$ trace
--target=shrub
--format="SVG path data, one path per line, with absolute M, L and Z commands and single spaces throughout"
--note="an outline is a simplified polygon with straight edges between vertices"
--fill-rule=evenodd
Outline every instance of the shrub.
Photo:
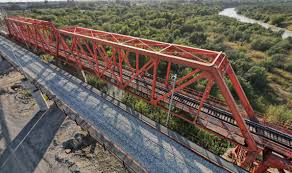
M 183 26 L 182 24 L 181 31 L 184 32 L 189 32 L 190 33 L 191 31 L 192 33 L 195 27 L 194 25 L 188 24 L 184 24 Z
M 248 70 L 252 68 L 252 63 L 249 61 L 246 60 L 248 59 L 242 58 L 231 62 L 233 67 L 234 67 L 234 69 L 236 72 L 236 74 L 243 77 L 246 73 Z
M 269 49 L 273 44 L 273 41 L 269 39 L 256 39 L 252 41 L 251 44 L 252 49 L 261 51 L 265 51 Z
M 281 24 L 281 21 L 282 23 L 285 19 L 283 15 L 275 15 L 277 16 L 272 16 L 271 20 L 271 24 L 278 26 L 277 25 Z
M 292 125 L 292 109 L 291 105 L 285 104 L 287 105 L 277 105 L 269 106 L 266 113 L 266 117 L 269 122 L 276 123 L 282 123 L 291 127 Z
M 261 66 L 263 66 L 267 71 L 271 72 L 274 67 L 272 61 L 270 57 L 268 58 L 267 58 L 263 61 L 261 62 Z
M 87 75 L 86 78 L 87 76 L 87 80 L 88 84 L 89 84 L 102 91 L 102 92 L 106 92 L 108 90 L 106 82 L 97 78 L 96 76 L 92 75 Z
M 167 20 L 163 18 L 159 18 L 151 21 L 150 22 L 149 24 L 154 27 L 157 28 L 162 28 L 166 26 L 167 22 Z
M 246 73 L 246 77 L 249 82 L 255 87 L 259 89 L 264 89 L 267 84 L 266 73 L 266 72 L 265 68 L 261 67 L 256 65 L 249 69 Z
M 259 96 L 253 99 L 254 101 L 253 102 L 253 106 L 255 109 L 256 110 L 262 112 L 264 112 L 266 109 L 266 105 L 264 99 L 264 97 L 263 96 Z
M 44 54 L 46 55 L 42 55 L 41 57 L 44 61 L 49 62 L 49 63 L 54 61 L 55 57 L 48 54 Z
M 207 35 L 201 32 L 195 32 L 191 34 L 190 39 L 189 39 L 191 43 L 199 45 L 199 44 L 203 44 L 205 43 L 207 39 Z
M 283 40 L 281 41 L 280 41 L 276 44 L 271 47 L 267 52 L 269 55 L 278 54 L 288 54 L 289 50 L 291 49 L 292 45 L 289 41 L 290 40 Z
M 253 54 L 252 52 L 252 57 L 256 59 L 264 59 L 265 58 L 265 54 L 261 52 L 254 52 Z
M 282 54 L 276 54 L 271 57 L 271 62 L 274 67 L 283 68 L 284 66 L 285 61 L 286 57 L 286 55 Z
M 56 19 L 57 18 L 53 15 L 45 15 L 37 17 L 38 19 L 48 21 L 55 21 Z
M 291 61 L 289 62 L 284 65 L 284 69 L 287 71 L 292 73 L 292 62 Z
M 244 41 L 248 41 L 250 37 L 250 34 L 243 32 L 238 31 L 230 33 L 228 37 L 230 41 L 239 41 L 243 42 Z

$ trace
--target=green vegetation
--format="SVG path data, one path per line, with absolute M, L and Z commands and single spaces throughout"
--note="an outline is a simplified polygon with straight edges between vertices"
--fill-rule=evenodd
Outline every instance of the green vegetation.
M 214 5 L 170 3 L 162 3 L 159 5 L 139 4 L 135 5 L 123 4 L 110 4 L 99 2 L 72 8 L 49 9 L 24 11 L 24 15 L 34 18 L 52 21 L 59 27 L 74 25 L 113 32 L 161 41 L 186 45 L 225 52 L 228 56 L 231 63 L 252 105 L 255 109 L 263 114 L 267 114 L 266 119 L 272 122 L 281 122 L 291 126 L 291 104 L 289 107 L 292 97 L 291 93 L 292 73 L 292 38 L 282 40 L 280 33 L 275 33 L 270 30 L 265 29 L 258 25 L 252 24 L 241 23 L 234 19 L 218 15 L 218 12 L 224 8 L 219 5 Z M 176 118 L 173 118 L 170 123 L 170 128 L 174 129 L 191 140 L 200 144 L 218 154 L 222 154 L 230 144 L 210 134 Z M 124 96 L 123 101 L 145 115 L 158 122 L 165 124 L 166 118 L 165 112 L 127 94 Z M 88 83 L 106 92 L 106 84 L 95 77 L 88 75 Z M 189 68 L 181 69 L 177 67 L 179 72 L 184 73 L 188 73 Z M 214 88 L 212 95 L 221 97 Z M 192 86 L 195 88 L 200 89 L 201 84 Z M 164 70 L 161 68 L 158 74 L 163 74 Z
M 43 94 L 43 97 L 46 102 L 49 101 L 49 97 L 45 94 Z
M 41 56 L 42 60 L 46 61 L 44 62 L 49 62 L 49 63 L 54 61 L 54 56 L 48 55 L 49 54 L 45 54 Z
M 90 74 L 86 75 L 86 76 L 88 84 L 92 85 L 93 86 L 103 92 L 107 92 L 108 90 L 107 83 L 104 81 L 99 79 L 95 76 L 91 74 Z
M 266 4 L 261 3 L 252 5 L 245 5 L 238 8 L 240 13 L 244 15 L 254 19 L 259 20 L 281 27 L 286 28 L 292 31 L 292 3 L 291 1 L 289 2 L 284 2 L 264 3 Z
M 32 93 L 30 89 L 23 89 L 20 91 L 20 95 L 21 93 L 24 97 L 28 98 L 31 98 L 32 97 Z
M 220 138 L 210 133 L 203 129 L 197 128 L 193 125 L 186 122 L 180 119 L 174 117 L 170 119 L 168 126 L 171 129 L 178 132 L 185 137 L 190 140 L 217 154 L 217 155 L 221 155 L 225 153 L 226 149 L 231 147 L 233 145 L 232 144 L 223 139 Z M 139 112 L 153 120 L 163 125 L 166 125 L 167 113 L 159 108 L 153 106 L 149 104 L 142 100 L 140 100 L 133 96 L 128 94 L 125 94 L 122 100 L 122 102 L 138 111 Z
M 292 54 L 292 38 L 288 39 L 282 40 L 279 33 L 275 33 L 258 25 L 252 24 L 241 23 L 233 19 L 217 15 L 224 7 L 217 5 L 189 4 L 173 3 L 162 3 L 159 5 L 140 4 L 136 5 L 122 4 L 109 4 L 101 3 L 82 4 L 82 6 L 71 8 L 32 10 L 23 13 L 29 17 L 52 21 L 59 27 L 75 25 L 124 34 L 161 41 L 181 44 L 214 50 L 223 51 L 227 53 L 236 73 L 254 108 L 258 111 L 264 114 L 269 105 L 277 105 L 287 103 L 290 99 L 291 87 L 286 87 L 288 82 L 292 82 L 291 76 Z M 284 76 L 279 74 L 279 70 L 288 74 Z
M 290 126 L 292 123 L 292 107 L 291 103 L 290 105 L 286 104 L 288 105 L 275 106 L 271 106 L 268 108 L 266 116 L 267 116 L 267 120 L 270 122 L 276 123 L 280 122 L 284 122 L 285 127 L 286 126 Z

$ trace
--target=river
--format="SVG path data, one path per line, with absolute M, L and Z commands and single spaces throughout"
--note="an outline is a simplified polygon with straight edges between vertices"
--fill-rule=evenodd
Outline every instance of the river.
M 292 37 L 292 31 L 282 28 L 271 25 L 267 23 L 265 23 L 261 21 L 255 20 L 242 15 L 238 14 L 235 8 L 227 8 L 220 12 L 219 11 L 219 15 L 231 17 L 236 19 L 241 22 L 247 23 L 258 24 L 265 28 L 269 29 L 269 28 L 273 31 L 278 32 L 282 30 L 283 31 L 282 38 L 284 39 L 290 37 Z

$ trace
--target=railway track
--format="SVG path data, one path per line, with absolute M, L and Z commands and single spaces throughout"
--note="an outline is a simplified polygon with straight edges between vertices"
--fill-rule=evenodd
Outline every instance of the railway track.
M 232 116 L 232 113 L 225 109 L 224 103 L 220 100 L 216 100 L 216 98 L 212 98 L 205 103 L 201 110 L 201 115 L 198 116 L 197 122 L 193 122 L 193 120 L 182 117 L 179 117 L 186 121 L 194 124 L 196 123 L 200 126 L 214 133 L 230 140 L 245 146 L 245 142 L 235 120 Z M 291 158 L 292 156 L 292 135 L 274 128 L 264 125 L 260 123 L 245 119 L 245 121 L 250 131 L 253 135 L 260 148 L 275 146 L 280 149 L 274 151 L 286 157 Z M 199 106 L 200 102 L 196 97 L 199 98 L 203 95 L 199 92 L 188 88 L 182 92 L 178 92 L 174 93 L 173 106 L 178 109 L 193 114 L 196 112 Z M 141 78 L 137 78 L 124 89 L 146 100 L 150 99 L 151 89 L 151 81 L 152 75 L 147 73 Z M 84 68 L 94 73 L 94 71 L 87 59 L 76 52 L 75 55 L 71 55 L 71 59 L 72 63 L 76 63 L 76 56 L 82 61 Z M 156 94 L 160 96 L 170 91 L 170 89 L 166 88 L 162 79 L 157 80 Z M 60 49 L 59 52 L 59 56 L 65 60 L 71 52 Z M 123 72 L 123 78 L 127 80 L 131 79 L 131 71 L 125 69 Z M 114 79 L 111 73 L 106 72 L 104 77 L 107 77 L 106 81 L 114 84 Z M 163 104 L 159 104 L 163 109 L 168 110 L 167 106 L 169 99 L 162 100 Z M 104 69 L 104 66 L 100 60 L 99 68 Z M 55 45 L 46 48 L 47 50 L 51 49 L 55 49 Z M 115 76 L 120 73 L 115 69 Z M 220 102 L 222 106 L 213 106 L 216 105 L 220 105 Z M 37 45 L 42 43 L 33 43 Z M 194 91 L 193 93 L 189 93 L 190 91 Z M 231 129 L 233 133 L 230 133 Z M 224 135 L 221 134 L 228 134 Z
M 169 82 L 159 79 L 157 73 L 159 66 L 163 62 L 167 63 L 166 80 L 174 69 L 172 69 L 171 64 L 179 64 L 185 67 L 190 68 L 191 72 L 184 76 L 179 78 L 180 82 L 176 86 L 173 102 L 175 109 L 178 113 L 173 112 L 173 115 L 192 124 L 196 124 L 212 132 L 229 140 L 234 143 L 240 144 L 239 148 L 236 152 L 237 161 L 245 167 L 252 163 L 256 158 L 258 151 L 277 153 L 280 155 L 268 155 L 268 158 L 264 157 L 262 163 L 268 165 L 273 158 L 277 162 L 272 164 L 275 168 L 292 170 L 291 164 L 292 154 L 292 130 L 265 123 L 257 118 L 225 54 L 221 52 L 212 51 L 165 43 L 132 37 L 118 34 L 78 27 L 70 27 L 58 30 L 51 22 L 43 21 L 19 17 L 12 17 L 7 20 L 10 34 L 19 41 L 64 60 L 67 62 L 71 62 L 82 70 L 86 70 L 96 74 L 99 77 L 141 98 L 166 110 L 169 104 L 169 97 L 171 93 L 171 89 L 164 84 Z M 204 103 L 201 108 L 202 96 L 209 92 L 212 87 L 214 82 L 217 84 L 226 102 L 226 103 L 211 96 Z M 225 77 L 230 79 L 231 84 L 235 90 L 244 111 L 243 112 L 238 108 L 234 99 L 226 83 Z M 206 85 L 204 94 L 192 89 L 188 86 L 203 79 L 207 80 L 208 84 Z M 129 64 L 129 53 L 136 53 L 136 68 Z M 139 58 L 146 62 L 143 67 L 139 67 Z M 153 77 L 147 71 L 153 67 Z M 128 68 L 124 64 L 128 62 Z M 262 169 L 267 169 L 262 165 Z
M 286 133 L 260 123 L 245 119 L 247 126 L 254 136 L 257 143 L 262 148 L 271 146 L 279 146 L 283 149 L 275 151 L 287 157 L 291 157 L 292 153 L 292 135 Z M 239 138 L 243 135 L 237 127 L 237 123 L 232 116 L 232 113 L 225 109 L 224 110 L 224 105 L 221 107 L 217 107 L 207 102 L 204 105 L 202 109 L 201 108 L 202 115 L 198 115 L 201 121 L 197 122 L 201 126 L 209 130 L 215 132 L 206 125 L 209 119 L 213 125 L 218 126 L 223 122 L 225 126 L 228 126 L 223 133 L 228 133 L 228 130 L 233 129 L 238 137 L 230 136 L 231 141 L 235 140 L 237 142 L 244 145 L 244 140 Z M 150 98 L 151 90 L 152 84 L 151 86 L 152 74 L 145 74 L 143 78 L 137 78 L 125 89 L 131 92 L 146 100 Z M 190 97 L 191 93 L 176 92 L 174 95 L 173 105 L 174 107 L 189 113 L 192 112 L 192 113 L 196 112 L 201 102 L 193 97 Z M 160 82 L 157 82 L 156 93 L 159 96 L 166 94 L 171 90 L 165 87 L 161 79 Z M 128 81 L 131 77 L 131 70 L 123 70 L 123 78 Z M 85 58 L 80 57 L 86 69 L 94 71 L 90 65 Z M 107 77 L 106 81 L 111 81 L 115 80 L 110 72 L 106 72 L 104 77 Z M 163 99 L 164 104 L 160 104 L 160 106 L 167 110 L 167 106 L 169 99 Z M 194 96 L 199 97 L 202 95 L 198 92 L 194 92 Z M 100 61 L 100 69 L 104 69 L 105 66 Z M 115 75 L 119 75 L 118 70 L 115 70 Z M 184 120 L 191 122 L 194 120 L 188 119 Z M 220 130 L 214 133 L 220 134 Z M 61 52 L 66 50 L 58 50 Z M 210 102 L 212 102 L 213 98 Z
M 87 84 L 54 66 L 43 62 L 36 56 L 32 54 L 23 54 L 24 50 L 18 49 L 14 56 L 7 48 L 4 43 L 0 45 L 2 55 L 17 66 L 21 66 L 20 70 L 24 73 L 45 93 L 69 116 L 73 119 L 83 128 L 89 131 L 89 133 L 106 147 L 110 152 L 114 152 L 118 158 L 122 159 L 127 167 L 129 166 L 135 172 L 159 172 L 164 173 L 188 172 L 192 173 L 205 172 L 236 172 L 238 173 L 246 171 L 215 155 L 192 144 L 179 135 L 169 131 L 160 131 L 160 128 L 150 120 L 146 121 L 135 116 L 126 111 L 127 109 L 112 98 L 105 96 L 91 87 Z M 184 143 L 180 144 L 171 138 L 174 136 L 183 141 Z M 191 150 L 183 145 L 192 146 Z M 175 134 L 172 136 L 164 134 Z

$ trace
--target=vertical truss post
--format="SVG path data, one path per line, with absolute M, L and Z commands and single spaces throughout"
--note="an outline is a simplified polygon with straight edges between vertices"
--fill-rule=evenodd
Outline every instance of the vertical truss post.
M 123 85 L 123 59 L 124 59 L 122 54 L 122 50 L 120 48 L 118 52 L 119 52 L 119 69 L 120 77 L 119 75 L 120 79 L 120 83 L 119 86 L 122 87 Z
M 100 67 L 99 62 L 96 49 L 97 49 L 96 43 L 94 41 L 93 43 L 93 55 L 95 62 L 96 66 L 95 64 L 95 72 L 97 75 L 98 77 L 100 74 L 100 70 L 99 65 Z
M 55 32 L 56 42 L 56 54 L 55 52 L 57 58 L 58 57 L 59 57 L 60 41 L 60 35 L 56 33 Z
M 214 84 L 214 80 L 213 79 L 209 77 L 208 80 L 208 84 L 207 82 L 206 88 L 203 95 L 201 100 L 200 103 L 199 107 L 198 108 L 196 118 L 195 117 L 194 122 L 196 121 L 199 116 L 199 115 L 204 104 L 208 97 L 209 97 L 210 93 L 211 90 Z
M 165 86 L 168 86 L 169 78 L 171 67 L 171 62 L 168 62 L 166 75 L 165 80 L 165 84 L 164 82 Z
M 136 68 L 136 73 L 138 73 L 139 69 L 139 54 L 140 53 L 136 52 L 136 62 L 135 60 Z
M 156 88 L 157 76 L 158 66 L 159 60 L 160 59 L 156 58 L 153 63 L 153 77 L 152 84 L 151 99 L 152 103 L 155 103 L 153 102 L 156 98 Z

